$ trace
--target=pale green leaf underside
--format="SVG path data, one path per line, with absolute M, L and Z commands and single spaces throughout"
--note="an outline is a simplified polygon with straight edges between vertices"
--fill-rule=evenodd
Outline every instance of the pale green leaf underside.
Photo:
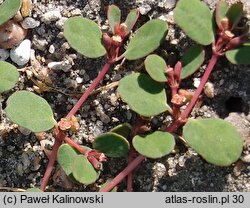
M 52 128 L 53 128 L 56 123 L 54 119 L 52 110 L 46 100 L 39 96 L 38 96 L 31 92 L 25 91 L 17 91 L 8 98 L 7 102 L 7 106 L 5 109 L 5 111 L 8 117 L 9 118 L 15 123 L 31 131 L 36 132 L 40 132 L 48 130 Z
M 189 76 L 199 69 L 199 68 L 202 64 L 204 60 L 205 56 L 205 55 L 204 51 L 202 47 L 198 45 L 196 45 L 187 50 L 187 51 L 183 56 L 181 59 L 182 67 L 181 75 L 181 79 L 183 79 Z
M 87 185 L 93 183 L 98 179 L 99 175 L 99 174 L 94 168 L 92 165 L 84 155 L 79 155 L 75 157 L 73 164 L 73 169 L 72 167 L 73 173 L 73 177 L 79 182 Z
M 207 162 L 220 166 L 229 166 L 239 158 L 241 154 L 243 146 L 243 139 L 238 131 L 229 123 L 221 119 L 190 119 L 184 127 L 183 132 L 183 136 L 187 143 L 203 157 Z
M 126 31 L 126 35 L 127 34 L 130 32 L 134 25 L 138 17 L 139 13 L 140 12 L 136 9 L 134 9 L 130 11 L 126 18 L 125 23 L 127 27 Z
M 248 42 L 237 48 L 226 52 L 226 57 L 231 63 L 236 64 L 250 64 L 250 42 Z
M 112 132 L 108 132 L 101 135 L 96 138 L 93 144 L 93 148 L 111 157 L 121 157 L 126 156 L 129 150 L 130 146 L 128 141 L 122 136 Z
M 22 1 L 20 0 L 5 0 L 0 6 L 0 25 L 6 22 L 10 19 L 17 13 L 20 8 L 21 4 Z
M 57 160 L 60 165 L 66 174 L 68 176 L 72 174 L 72 169 L 74 158 L 78 155 L 77 153 L 70 145 L 66 144 L 62 144 L 59 149 L 57 155 Z
M 156 81 L 161 82 L 165 82 L 167 81 L 166 68 L 167 66 L 164 60 L 164 59 L 157 55 L 153 54 L 148 56 L 147 57 L 145 60 L 145 66 L 146 70 L 150 76 L 150 77 Z
M 16 67 L 9 63 L 4 61 L 0 61 L 0 93 L 1 93 L 10 89 L 13 88 L 18 80 L 19 74 L 16 68 Z
M 94 21 L 78 16 L 70 18 L 65 22 L 64 27 L 64 35 L 67 40 L 72 48 L 83 55 L 90 58 L 96 58 L 102 56 L 106 54 L 106 50 L 102 44 L 102 33 L 98 26 Z
M 134 73 L 127 76 L 122 79 L 119 83 L 118 92 L 123 100 L 127 103 L 132 110 L 143 116 L 148 117 L 154 116 L 164 112 L 168 110 L 169 106 L 167 105 L 167 101 L 166 94 L 164 89 L 164 85 L 151 79 L 148 75 L 141 73 Z
M 138 30 L 135 35 L 131 40 L 125 53 L 125 58 L 129 60 L 133 60 L 141 58 L 147 55 L 152 52 L 160 46 L 162 40 L 165 36 L 168 28 L 166 23 L 164 21 L 154 19 L 156 20 L 151 20 L 146 23 L 140 28 Z
M 132 142 L 134 147 L 138 152 L 144 156 L 155 159 L 155 158 L 159 158 L 164 156 L 168 154 L 173 150 L 175 145 L 175 141 L 174 137 L 170 133 L 158 131 L 156 131 L 152 133 L 144 136 L 140 136 L 138 135 L 134 137 Z
M 211 44 L 214 40 L 213 26 L 212 15 L 209 9 L 205 4 L 206 3 L 199 1 L 201 0 L 179 0 L 175 9 L 174 12 L 175 21 L 180 27 L 190 38 L 203 45 L 207 45 Z
M 226 15 L 229 8 L 229 6 L 226 1 L 219 1 L 219 2 L 216 9 L 218 10 L 218 12 L 216 18 L 217 25 L 220 25 L 221 21 Z
M 120 24 L 121 14 L 120 10 L 117 6 L 113 5 L 111 5 L 110 7 L 109 5 L 108 12 L 108 19 L 110 27 L 114 35 L 115 29 L 115 25 L 118 24 L 118 25 Z

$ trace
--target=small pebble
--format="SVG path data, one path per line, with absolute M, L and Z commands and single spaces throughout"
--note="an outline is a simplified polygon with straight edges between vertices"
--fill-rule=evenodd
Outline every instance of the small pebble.
M 54 45 L 50 45 L 49 49 L 49 53 L 53 54 L 55 52 L 55 48 Z
M 143 5 L 139 7 L 139 11 L 141 15 L 146 15 L 151 9 L 151 7 L 150 6 L 146 4 L 147 5 Z
M 5 49 L 0 49 L 0 61 L 5 61 L 9 56 L 9 51 Z
M 193 81 L 193 86 L 196 88 L 198 88 L 200 84 L 200 78 L 194 78 Z
M 17 64 L 17 65 L 22 66 L 28 63 L 29 59 L 30 59 L 31 45 L 31 41 L 27 39 L 21 42 L 21 43 L 18 47 L 11 49 L 10 54 L 10 58 L 13 59 L 11 60 Z
M 46 23 L 47 24 L 51 23 L 52 21 L 56 21 L 62 18 L 62 16 L 60 12 L 61 11 L 55 10 L 51 11 L 49 11 L 42 15 L 41 20 L 42 21 Z
M 83 82 L 83 78 L 79 77 L 77 77 L 76 80 L 77 83 L 80 84 Z
M 25 29 L 32 29 L 37 27 L 41 24 L 39 23 L 41 22 L 37 21 L 31 17 L 28 17 L 24 19 L 21 23 L 22 27 Z

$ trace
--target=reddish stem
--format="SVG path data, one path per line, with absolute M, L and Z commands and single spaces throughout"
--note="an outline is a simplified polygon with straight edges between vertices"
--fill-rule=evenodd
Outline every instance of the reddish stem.
M 134 159 L 123 171 L 119 174 L 109 183 L 103 188 L 99 191 L 102 192 L 107 192 L 113 189 L 116 185 L 120 183 L 121 179 L 122 180 L 132 171 L 145 159 L 142 155 L 140 155 Z
M 71 110 L 66 117 L 69 117 L 75 115 L 75 114 L 80 108 L 85 101 L 103 79 L 106 74 L 110 68 L 111 64 L 109 61 L 108 63 L 106 63 L 101 71 L 97 77 L 92 83 L 88 89 L 85 92 L 75 105 Z
M 69 138 L 70 137 L 65 136 L 64 139 L 64 141 L 72 147 L 79 151 L 81 153 L 86 156 L 88 156 L 89 151 L 87 150 L 86 150 L 79 145 Z
M 132 192 L 133 190 L 133 173 L 132 171 L 128 174 L 127 179 L 127 192 Z M 129 152 L 128 161 L 128 166 L 133 160 L 135 155 L 135 151 L 133 147 L 132 146 Z
M 56 160 L 58 150 L 62 142 L 61 140 L 57 139 L 56 139 L 54 144 L 53 147 L 51 154 L 49 158 L 49 162 L 46 169 L 40 188 L 43 191 L 45 191 L 47 185 L 52 171 L 53 169 L 54 164 Z

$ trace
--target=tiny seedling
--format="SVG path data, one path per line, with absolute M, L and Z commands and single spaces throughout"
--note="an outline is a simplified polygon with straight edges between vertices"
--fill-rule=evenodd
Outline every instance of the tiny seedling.
M 138 29 L 128 43 L 127 48 L 123 49 L 124 43 L 134 26 L 138 18 L 138 10 L 132 10 L 128 15 L 125 21 L 121 24 L 121 10 L 112 4 L 108 9 L 108 19 L 111 31 L 110 33 L 103 33 L 95 22 L 82 17 L 71 17 L 64 24 L 64 35 L 71 47 L 86 57 L 93 58 L 106 56 L 106 63 L 99 74 L 65 118 L 61 118 L 59 122 L 55 121 L 52 110 L 46 101 L 33 93 L 24 91 L 15 92 L 7 101 L 6 114 L 15 123 L 34 132 L 39 132 L 53 129 L 55 141 L 46 171 L 41 185 L 40 190 L 45 191 L 56 159 L 68 176 L 81 183 L 88 184 L 95 182 L 102 170 L 102 163 L 110 157 L 128 157 L 128 166 L 113 179 L 105 184 L 100 191 L 110 191 L 128 175 L 127 187 L 128 191 L 132 191 L 132 172 L 146 157 L 154 159 L 166 156 L 175 149 L 175 136 L 182 125 L 183 128 L 182 136 L 190 147 L 197 151 L 207 162 L 221 166 L 227 166 L 237 161 L 241 154 L 243 146 L 243 139 L 234 127 L 226 121 L 219 119 L 188 119 L 190 113 L 193 109 L 215 65 L 221 56 L 226 56 L 231 63 L 244 64 L 249 64 L 250 60 L 249 54 L 250 46 L 247 38 L 249 34 L 243 29 L 237 27 L 243 16 L 243 3 L 237 3 L 230 6 L 223 1 L 218 1 L 214 17 L 206 5 L 199 0 L 179 0 L 175 9 L 175 21 L 186 34 L 199 44 L 190 48 L 173 67 L 166 64 L 164 59 L 157 55 L 151 53 L 160 46 L 161 41 L 165 38 L 168 28 L 166 23 L 161 20 L 150 20 Z M 123 59 L 133 60 L 145 57 L 145 72 L 131 73 L 119 81 L 118 92 L 122 100 L 127 103 L 130 108 L 138 114 L 138 118 L 133 126 L 126 124 L 121 124 L 108 132 L 98 136 L 94 141 L 91 148 L 79 145 L 69 138 L 69 131 L 77 131 L 80 127 L 75 115 L 79 109 L 102 80 L 112 65 Z M 180 88 L 180 83 L 186 78 L 194 73 L 203 63 L 206 55 L 203 46 L 212 45 L 212 55 L 198 88 L 193 94 Z M 150 125 L 151 119 L 160 114 L 170 114 L 174 121 L 164 129 L 152 130 Z M 166 88 L 170 89 L 170 101 L 168 101 Z

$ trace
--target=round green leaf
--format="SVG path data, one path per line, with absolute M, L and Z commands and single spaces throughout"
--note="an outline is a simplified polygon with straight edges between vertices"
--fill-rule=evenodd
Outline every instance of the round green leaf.
M 111 157 L 119 157 L 126 156 L 129 150 L 130 146 L 128 141 L 122 136 L 115 133 L 109 132 L 101 135 L 96 138 L 93 144 L 93 148 Z
M 138 9 L 135 9 L 131 10 L 127 16 L 125 21 L 125 25 L 127 26 L 126 30 L 126 34 L 129 34 L 132 29 L 133 29 L 134 25 L 136 22 L 139 16 L 139 11 Z
M 70 146 L 71 145 L 66 144 L 62 144 L 58 150 L 57 156 L 57 160 L 60 165 L 66 174 L 68 176 L 72 174 L 72 168 L 74 159 L 78 154 L 75 149 Z
M 124 137 L 124 138 L 128 138 L 130 134 L 132 128 L 130 124 L 126 123 L 122 124 L 121 124 L 117 126 L 112 129 L 111 128 L 111 132 L 115 133 Z
M 110 5 L 108 8 L 108 12 L 107 15 L 110 27 L 114 35 L 115 31 L 115 25 L 120 24 L 121 13 L 119 8 L 118 7 L 114 5 Z
M 73 167 L 72 169 L 73 173 L 73 177 L 79 182 L 87 185 L 93 183 L 98 179 L 99 175 L 99 174 L 88 160 L 85 155 L 79 155 L 77 156 L 76 156 L 73 162 Z
M 20 0 L 5 0 L 0 6 L 0 25 L 1 25 L 6 22 L 10 19 L 17 13 L 20 8 L 22 1 Z
M 155 19 L 156 20 L 151 20 L 146 23 L 141 27 L 138 30 L 135 35 L 131 40 L 125 53 L 125 58 L 129 60 L 133 60 L 141 58 L 147 55 L 152 52 L 159 47 L 162 39 L 165 38 L 167 31 L 168 28 L 166 23 L 165 22 L 161 20 Z
M 13 88 L 18 80 L 19 74 L 15 66 L 4 61 L 0 61 L 0 93 L 1 93 L 10 89 Z
M 38 96 L 31 92 L 25 91 L 17 91 L 8 98 L 7 102 L 7 106 L 5 109 L 5 111 L 8 117 L 15 123 L 31 131 L 36 132 L 40 132 L 48 130 L 52 128 L 53 128 L 56 123 L 54 119 L 52 110 L 46 100 L 39 96 Z
M 226 57 L 231 63 L 236 64 L 250 64 L 250 42 L 248 42 L 235 49 L 227 51 L 226 53 Z
M 168 154 L 173 150 L 175 145 L 175 141 L 174 136 L 167 132 L 156 131 L 152 133 L 144 136 L 140 136 L 138 135 L 134 137 L 132 142 L 135 149 L 141 154 L 149 158 L 153 158 L 153 159 L 162 157 Z
M 183 56 L 181 59 L 182 67 L 181 75 L 181 79 L 183 79 L 189 76 L 199 69 L 199 68 L 202 64 L 204 61 L 205 57 L 205 53 L 202 47 L 198 45 L 196 45 L 187 50 L 187 51 Z
M 147 57 L 145 60 L 145 66 L 146 70 L 153 80 L 160 82 L 165 82 L 167 81 L 166 70 L 167 65 L 166 64 L 164 60 L 164 59 L 157 55 L 153 54 L 148 56 Z
M 199 0 L 179 0 L 174 11 L 174 15 L 175 19 L 176 22 L 185 33 L 191 38 L 197 42 L 203 45 L 207 45 L 211 44 L 214 40 L 213 24 L 212 15 L 209 9 L 204 2 L 202 2 Z
M 102 33 L 98 26 L 94 21 L 78 16 L 74 17 L 72 17 L 67 20 L 64 25 L 64 35 L 67 40 L 72 48 L 73 48 L 80 53 L 87 57 L 92 58 L 96 58 L 102 56 L 106 54 L 106 50 L 102 44 Z
M 240 134 L 235 128 L 234 126 L 227 122 L 221 119 L 190 119 L 184 127 L 183 132 L 183 136 L 189 145 L 201 155 L 207 162 L 220 166 L 229 166 L 239 158 L 241 154 L 243 147 L 243 139 Z
M 121 97 L 129 106 L 132 110 L 143 116 L 148 117 L 155 116 L 166 111 L 170 108 L 167 104 L 167 99 L 163 84 L 155 81 L 145 74 L 141 73 L 134 73 L 127 76 L 120 80 L 118 88 L 118 91 Z

